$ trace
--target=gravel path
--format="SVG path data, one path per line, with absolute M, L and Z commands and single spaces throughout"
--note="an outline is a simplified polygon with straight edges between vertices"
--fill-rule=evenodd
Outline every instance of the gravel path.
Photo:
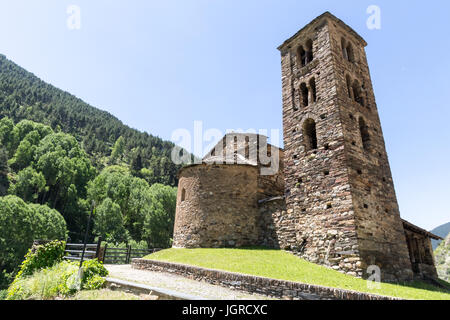
M 241 291 L 229 289 L 219 286 L 193 280 L 172 274 L 141 270 L 131 268 L 131 265 L 105 265 L 109 272 L 109 277 L 148 285 L 154 287 L 176 291 L 182 293 L 213 300 L 267 300 L 271 298 L 261 295 L 249 294 Z

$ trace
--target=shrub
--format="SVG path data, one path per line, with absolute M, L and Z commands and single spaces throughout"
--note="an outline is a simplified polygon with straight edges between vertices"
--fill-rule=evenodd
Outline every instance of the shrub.
M 82 288 L 83 289 L 93 290 L 98 289 L 103 286 L 105 280 L 101 277 L 107 277 L 108 273 L 107 269 L 102 265 L 104 264 L 96 259 L 93 260 L 88 260 L 83 262 L 82 267 L 83 269 Z
M 31 276 L 27 277 L 17 278 L 11 285 L 8 290 L 7 300 L 43 300 L 55 298 L 60 295 L 67 296 L 76 292 L 77 291 L 75 287 L 71 286 L 70 278 L 75 278 L 78 271 L 77 264 L 65 261 L 64 261 L 51 267 L 37 271 Z
M 103 287 L 104 284 L 106 280 L 102 277 L 97 275 L 94 275 L 83 282 L 83 286 L 82 289 L 85 290 L 97 290 Z
M 32 300 L 36 299 L 43 300 L 53 299 L 59 296 L 70 296 L 81 290 L 95 290 L 99 289 L 103 286 L 105 281 L 104 277 L 108 275 L 108 271 L 104 267 L 102 263 L 94 260 L 83 261 L 82 269 L 83 271 L 81 280 L 79 277 L 79 269 L 77 263 L 71 262 L 63 261 L 51 267 L 40 270 L 34 272 L 32 276 L 24 276 L 16 279 L 13 284 L 8 288 L 7 300 Z
M 20 270 L 17 275 L 15 279 L 31 275 L 37 270 L 38 270 L 50 267 L 61 261 L 64 255 L 65 247 L 65 241 L 54 241 L 43 245 L 39 245 L 30 249 L 25 257 L 25 259 L 22 263 Z

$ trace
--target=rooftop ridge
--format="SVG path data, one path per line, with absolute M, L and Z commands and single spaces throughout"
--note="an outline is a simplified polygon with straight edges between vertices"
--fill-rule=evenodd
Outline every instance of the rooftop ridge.
M 357 38 L 364 46 L 364 47 L 368 45 L 364 38 L 361 36 L 352 28 L 344 22 L 328 11 L 326 11 L 326 12 L 322 14 L 314 19 L 309 23 L 292 36 L 283 42 L 284 43 L 277 48 L 277 49 L 281 51 L 295 38 L 301 33 L 308 28 L 313 25 L 326 18 L 330 19 L 344 27 L 347 31 Z

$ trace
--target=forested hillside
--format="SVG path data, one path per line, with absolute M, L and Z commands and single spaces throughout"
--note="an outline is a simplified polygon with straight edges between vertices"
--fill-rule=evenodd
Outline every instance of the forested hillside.
M 0 119 L 6 116 L 16 123 L 26 119 L 48 125 L 54 130 L 71 134 L 79 141 L 96 168 L 101 170 L 106 165 L 113 146 L 121 136 L 120 146 L 123 150 L 124 157 L 120 160 L 128 164 L 133 164 L 134 172 L 146 179 L 150 184 L 157 183 L 174 186 L 176 185 L 176 175 L 179 167 L 170 160 L 171 151 L 174 144 L 154 136 L 140 132 L 125 125 L 119 120 L 107 112 L 94 108 L 76 97 L 53 86 L 44 82 L 34 75 L 7 59 L 4 55 L 0 55 Z M 139 172 L 142 168 L 146 168 L 143 172 Z
M 450 232 L 450 222 L 445 224 L 444 224 L 437 227 L 430 231 L 430 232 L 439 236 L 445 239 Z M 442 240 L 433 240 L 435 239 L 432 240 L 433 250 L 435 250 L 441 244 Z
M 179 168 L 171 161 L 172 143 L 128 127 L 110 114 L 90 106 L 72 95 L 43 82 L 35 76 L 0 55 L 0 291 L 8 286 L 18 271 L 21 262 L 34 239 L 47 240 L 70 240 L 74 242 L 83 240 L 89 216 L 92 221 L 88 230 L 89 242 L 99 237 L 111 244 L 124 245 L 135 243 L 140 246 L 164 248 L 171 246 L 176 203 L 176 175 Z

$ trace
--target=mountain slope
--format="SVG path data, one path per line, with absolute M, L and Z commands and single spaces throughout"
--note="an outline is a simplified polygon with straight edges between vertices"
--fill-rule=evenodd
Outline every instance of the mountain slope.
M 132 156 L 136 157 L 138 155 L 143 167 L 148 168 L 152 174 L 151 183 L 161 183 L 174 186 L 177 181 L 176 175 L 180 166 L 175 165 L 170 159 L 171 151 L 175 144 L 131 128 L 125 125 L 118 119 L 107 112 L 94 108 L 80 99 L 41 80 L 33 74 L 7 59 L 4 55 L 0 55 L 0 118 L 7 116 L 16 123 L 24 119 L 42 123 L 50 126 L 55 130 L 61 130 L 74 136 L 80 141 L 97 168 L 102 168 L 106 158 L 110 155 L 112 147 L 121 135 L 125 140 L 124 153 L 126 157 L 125 161 L 129 164 L 133 161 Z
M 450 232 L 450 222 L 439 226 L 432 230 L 430 232 L 439 236 L 445 239 Z M 432 240 L 433 250 L 437 250 L 435 249 L 439 246 L 442 241 L 440 240 Z

